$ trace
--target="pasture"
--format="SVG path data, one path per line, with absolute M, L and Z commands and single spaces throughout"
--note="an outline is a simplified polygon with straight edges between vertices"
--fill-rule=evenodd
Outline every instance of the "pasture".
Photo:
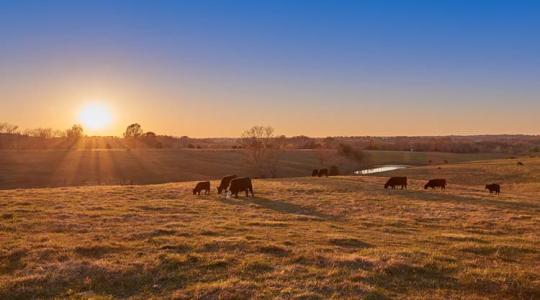
M 129 151 L 116 149 L 100 150 L 26 150 L 14 151 L 8 150 L 0 151 L 0 189 L 97 185 L 150 184 L 172 182 L 216 179 L 229 174 L 244 174 L 254 177 L 259 175 L 251 169 L 242 150 L 225 150 L 137 149 Z M 445 159 L 451 163 L 504 157 L 504 154 L 466 154 L 383 151 L 365 151 L 364 160 L 360 163 L 350 161 L 336 155 L 334 150 L 288 150 L 281 153 L 278 165 L 277 177 L 299 177 L 311 174 L 312 169 L 337 165 L 343 174 L 350 174 L 357 169 L 386 164 L 427 165 L 430 159 L 433 163 L 442 163 Z M 322 154 L 326 160 L 321 164 L 318 157 Z
M 44 298 L 101 299 L 117 298 L 228 299 L 258 298 L 263 299 L 359 299 L 419 298 L 424 299 L 484 299 L 493 298 L 516 299 L 539 299 L 540 292 L 540 159 L 523 159 L 524 166 L 518 169 L 515 161 L 508 159 L 424 167 L 395 171 L 390 174 L 409 175 L 409 190 L 384 190 L 386 175 L 370 177 L 341 176 L 326 178 L 299 177 L 295 178 L 254 180 L 255 198 L 227 199 L 216 195 L 217 181 L 212 181 L 212 193 L 208 196 L 192 196 L 193 182 L 138 186 L 98 186 L 8 190 L 0 192 L 0 299 Z M 426 191 L 422 189 L 425 179 L 443 176 L 450 182 L 446 191 Z M 484 190 L 484 184 L 495 180 L 502 184 L 502 195 L 494 196 Z

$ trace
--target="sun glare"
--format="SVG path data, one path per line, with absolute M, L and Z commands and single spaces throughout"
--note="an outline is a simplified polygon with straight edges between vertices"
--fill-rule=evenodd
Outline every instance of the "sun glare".
M 79 112 L 78 119 L 82 124 L 84 128 L 93 131 L 105 130 L 112 120 L 112 115 L 109 109 L 106 105 L 99 103 L 92 103 L 84 106 Z

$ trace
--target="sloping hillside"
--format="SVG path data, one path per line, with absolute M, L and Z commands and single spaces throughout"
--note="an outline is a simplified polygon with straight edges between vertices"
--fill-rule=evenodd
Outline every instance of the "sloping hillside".
M 537 182 L 527 182 L 525 177 L 512 189 L 499 196 L 491 196 L 478 184 L 453 183 L 445 192 L 421 190 L 422 180 L 412 180 L 409 190 L 383 190 L 384 177 L 335 177 L 331 178 L 297 178 L 254 181 L 256 197 L 233 199 L 218 197 L 213 190 L 211 196 L 192 196 L 192 182 L 142 186 L 82 187 L 0 191 L 0 298 L 57 297 L 87 298 L 92 297 L 134 298 L 163 297 L 183 299 L 198 298 L 287 298 L 312 299 L 368 297 L 372 299 L 383 299 L 388 297 L 437 299 L 460 298 L 498 298 L 531 299 L 540 298 L 540 202 Z M 492 168 L 506 168 L 505 160 L 479 164 L 467 164 L 444 167 L 454 181 L 471 168 L 485 171 L 488 178 Z M 406 170 L 420 177 L 430 177 L 419 168 Z
M 0 151 L 0 189 L 6 189 L 36 187 L 50 187 L 96 185 L 149 184 L 184 181 L 216 179 L 229 174 L 248 175 L 253 177 L 262 175 L 252 169 L 242 150 L 179 150 L 163 149 L 159 150 L 139 149 L 129 151 L 116 149 L 106 150 L 54 150 Z M 430 161 L 441 164 L 445 160 L 456 162 L 496 158 L 503 154 L 468 154 L 373 151 L 365 151 L 362 163 L 350 161 L 336 155 L 335 151 L 321 150 L 291 150 L 281 153 L 277 168 L 277 177 L 296 177 L 311 174 L 312 169 L 337 165 L 343 174 L 350 174 L 360 168 L 383 164 L 425 165 Z M 325 158 L 323 164 L 319 159 L 320 155 Z

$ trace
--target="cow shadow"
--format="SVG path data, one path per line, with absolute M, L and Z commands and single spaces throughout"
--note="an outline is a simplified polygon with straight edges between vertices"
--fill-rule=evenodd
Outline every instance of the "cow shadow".
M 414 200 L 446 202 L 456 204 L 462 204 L 485 205 L 495 207 L 499 209 L 505 209 L 520 210 L 530 212 L 530 210 L 540 211 L 540 205 L 528 202 L 515 202 L 502 199 L 492 199 L 477 195 L 470 195 L 468 196 L 451 194 L 443 192 L 422 191 L 410 190 L 406 192 L 417 195 Z
M 271 210 L 282 213 L 305 216 L 317 219 L 326 220 L 335 220 L 338 218 L 336 216 L 325 214 L 318 211 L 312 208 L 304 206 L 281 200 L 271 199 L 256 196 L 254 197 L 224 198 L 220 200 L 224 203 L 232 205 L 241 205 L 247 203 L 255 205 L 259 207 Z

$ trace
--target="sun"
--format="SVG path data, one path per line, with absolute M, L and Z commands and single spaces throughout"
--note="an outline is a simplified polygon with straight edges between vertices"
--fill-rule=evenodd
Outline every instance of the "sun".
M 82 124 L 84 128 L 93 131 L 97 131 L 102 130 L 107 128 L 110 124 L 112 120 L 112 115 L 109 108 L 105 104 L 95 102 L 97 103 L 90 103 L 83 106 L 78 115 L 78 119 Z

